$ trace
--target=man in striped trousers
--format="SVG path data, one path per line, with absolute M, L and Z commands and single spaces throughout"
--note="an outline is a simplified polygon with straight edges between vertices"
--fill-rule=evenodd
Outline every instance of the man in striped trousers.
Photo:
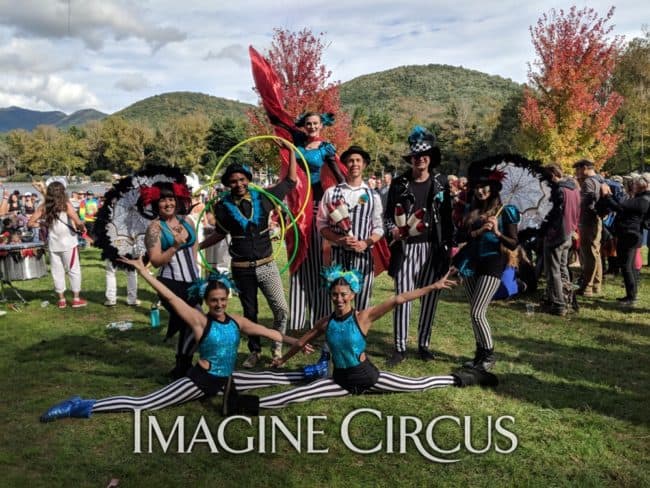
M 396 294 L 427 285 L 444 275 L 449 266 L 449 251 L 453 233 L 449 187 L 446 176 L 437 171 L 441 158 L 434 134 L 416 125 L 408 139 L 411 152 L 403 157 L 412 167 L 391 182 L 384 214 L 384 222 L 392 240 L 389 275 L 394 278 Z M 439 291 L 435 291 L 422 298 L 418 328 L 418 355 L 423 361 L 434 360 L 434 354 L 428 349 L 439 295 Z M 411 314 L 411 302 L 395 307 L 393 318 L 394 334 L 394 351 L 387 364 L 394 366 L 406 359 L 406 345 Z M 422 224 L 416 225 L 421 220 Z
M 328 189 L 321 200 L 316 223 L 322 237 L 331 243 L 331 264 L 340 264 L 345 270 L 356 269 L 364 275 L 362 291 L 356 298 L 355 306 L 358 311 L 369 307 L 374 276 L 371 247 L 382 238 L 384 233 L 382 215 L 381 197 L 363 181 L 363 172 L 370 161 L 370 155 L 360 146 L 352 146 L 341 155 L 341 160 L 346 166 L 348 170 L 346 181 Z M 336 208 L 337 204 L 346 206 L 349 216 L 349 231 L 342 222 L 335 223 L 330 214 L 330 209 Z

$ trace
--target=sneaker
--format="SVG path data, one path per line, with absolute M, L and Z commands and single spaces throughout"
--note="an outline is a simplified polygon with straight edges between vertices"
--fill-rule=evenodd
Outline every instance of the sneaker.
M 629 308 L 631 308 L 635 307 L 637 302 L 636 299 L 628 298 L 629 299 L 622 300 L 619 302 L 621 306 Z
M 64 309 L 67 307 L 67 303 L 65 299 L 60 299 L 57 303 L 58 308 L 60 309 Z
M 72 308 L 79 308 L 86 307 L 87 305 L 87 301 L 81 298 L 77 298 L 79 299 L 74 299 L 72 302 Z
M 426 348 L 422 347 L 421 346 L 418 350 L 418 354 L 420 359 L 425 362 L 430 361 L 435 359 L 435 354 Z
M 242 366 L 247 369 L 254 368 L 260 359 L 261 357 L 261 353 L 259 352 L 251 352 L 247 359 L 243 362 Z
M 387 364 L 389 367 L 393 367 L 402 362 L 406 360 L 406 354 L 405 352 L 401 352 L 395 349 L 391 357 L 387 360 Z
M 105 300 L 103 304 L 104 306 L 109 307 L 113 307 L 117 305 L 116 301 L 106 300 Z
M 137 299 L 133 302 L 131 302 L 127 301 L 127 305 L 136 307 L 141 305 L 141 301 L 138 299 Z

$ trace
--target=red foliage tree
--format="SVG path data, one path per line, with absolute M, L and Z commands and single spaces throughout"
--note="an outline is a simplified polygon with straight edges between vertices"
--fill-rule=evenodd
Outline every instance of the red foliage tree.
M 287 112 L 295 117 L 304 112 L 315 111 L 320 113 L 331 112 L 337 116 L 334 125 L 323 131 L 323 137 L 331 142 L 338 148 L 345 149 L 349 143 L 349 135 L 351 131 L 351 120 L 347 113 L 343 112 L 340 105 L 339 82 L 330 82 L 331 73 L 322 62 L 322 56 L 326 46 L 323 32 L 316 36 L 307 28 L 297 32 L 276 28 L 274 34 L 270 49 L 265 56 L 282 81 L 282 97 Z M 248 112 L 254 134 L 273 133 L 262 110 Z
M 621 134 L 620 128 L 614 126 L 613 119 L 623 101 L 622 97 L 611 88 L 611 78 L 622 43 L 622 37 L 607 38 L 614 27 L 606 25 L 613 16 L 614 7 L 602 18 L 590 7 L 578 11 L 574 5 L 569 12 L 551 10 L 549 15 L 545 14 L 530 29 L 532 41 L 538 57 L 530 67 L 528 75 L 530 86 L 525 89 L 524 100 L 520 112 L 524 149 L 530 156 L 547 161 L 557 161 L 566 168 L 578 159 L 585 158 L 593 160 L 598 168 L 615 153 Z

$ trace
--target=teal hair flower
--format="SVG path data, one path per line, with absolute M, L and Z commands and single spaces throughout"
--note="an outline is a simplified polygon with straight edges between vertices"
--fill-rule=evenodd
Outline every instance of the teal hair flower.
M 340 278 L 343 278 L 353 292 L 357 295 L 361 290 L 363 281 L 363 277 L 362 273 L 355 269 L 345 271 L 342 266 L 338 264 L 336 264 L 329 267 L 323 267 L 321 274 L 326 283 L 328 288 L 330 288 L 334 282 Z
M 188 297 L 192 298 L 203 299 L 208 283 L 214 281 L 219 281 L 231 291 L 238 292 L 238 290 L 228 273 L 224 272 L 215 272 L 211 272 L 206 280 L 200 277 L 194 280 L 187 291 Z

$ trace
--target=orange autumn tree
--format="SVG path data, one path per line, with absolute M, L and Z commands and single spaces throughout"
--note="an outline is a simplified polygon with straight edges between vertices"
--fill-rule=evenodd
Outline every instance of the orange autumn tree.
M 330 112 L 335 113 L 335 124 L 323 131 L 322 136 L 334 144 L 339 152 L 348 147 L 351 128 L 350 116 L 341 110 L 339 88 L 340 83 L 330 81 L 331 73 L 322 62 L 322 56 L 326 46 L 323 32 L 316 36 L 307 28 L 295 33 L 286 29 L 275 28 L 270 50 L 264 54 L 282 81 L 282 96 L 285 110 L 295 118 L 304 112 L 314 111 L 319 113 Z M 272 129 L 262 108 L 248 112 L 252 134 L 273 134 Z M 272 158 L 271 154 L 277 155 L 277 148 L 268 148 L 272 151 L 267 157 Z M 256 145 L 258 153 L 265 150 Z
M 523 150 L 529 156 L 546 162 L 557 161 L 567 170 L 577 160 L 584 158 L 594 160 L 598 169 L 613 155 L 622 136 L 620 128 L 613 125 L 613 119 L 624 99 L 611 88 L 611 78 L 622 43 L 622 37 L 607 38 L 614 27 L 605 25 L 611 20 L 614 10 L 613 6 L 603 19 L 592 8 L 577 10 L 574 5 L 569 12 L 551 10 L 549 15 L 545 14 L 530 29 L 533 45 L 538 57 L 528 69 L 529 85 L 525 89 L 524 100 L 520 110 Z

